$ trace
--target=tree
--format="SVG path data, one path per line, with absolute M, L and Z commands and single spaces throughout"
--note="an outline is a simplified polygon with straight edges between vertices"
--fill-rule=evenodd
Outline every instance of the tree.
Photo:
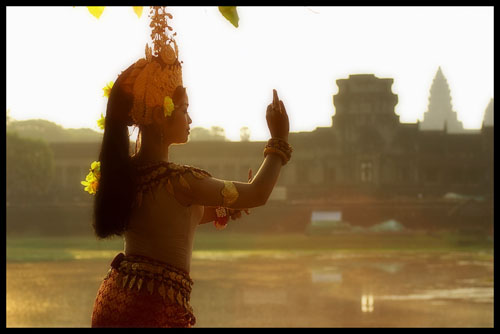
M 210 131 L 213 138 L 215 138 L 212 140 L 219 141 L 226 141 L 225 133 L 225 129 L 221 127 L 217 126 L 212 126 Z
M 41 140 L 25 138 L 20 137 L 17 133 L 11 132 L 7 132 L 6 137 L 6 189 L 8 201 L 29 201 L 48 194 L 49 190 L 54 174 L 53 153 L 47 143 Z
M 245 126 L 240 129 L 240 141 L 249 141 L 250 137 L 250 130 L 249 128 Z
M 41 139 L 50 143 L 53 142 L 101 142 L 103 134 L 88 128 L 72 129 L 67 129 L 55 123 L 41 119 L 34 119 L 17 121 L 8 118 L 7 131 L 11 132 L 15 132 L 20 136 L 24 138 Z
M 6 125 L 9 126 L 10 122 L 11 124 L 12 118 L 10 116 L 10 109 L 7 109 L 6 114 Z
M 225 136 L 225 131 L 222 127 L 216 126 L 212 126 L 210 130 L 202 127 L 195 127 L 191 129 L 190 134 L 190 141 L 225 141 L 227 140 Z
M 190 138 L 189 136 L 190 141 L 200 141 L 211 140 L 209 139 L 210 135 L 210 131 L 208 129 L 201 127 L 195 127 L 191 129 L 190 134 Z

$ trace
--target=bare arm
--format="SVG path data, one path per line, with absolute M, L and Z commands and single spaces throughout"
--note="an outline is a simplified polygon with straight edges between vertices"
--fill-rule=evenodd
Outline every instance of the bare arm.
M 264 160 L 253 180 L 249 183 L 235 181 L 231 181 L 234 185 L 238 193 L 238 197 L 235 202 L 228 206 L 224 205 L 224 200 L 222 195 L 222 191 L 227 181 L 215 178 L 198 179 L 189 174 L 184 175 L 185 180 L 189 183 L 189 189 L 185 188 L 178 184 L 178 180 L 174 180 L 174 186 L 186 199 L 191 204 L 203 205 L 206 207 L 227 206 L 225 207 L 241 209 L 257 207 L 264 205 L 267 201 L 277 181 L 282 164 L 281 158 L 277 155 L 269 154 Z
M 264 205 L 267 201 L 278 179 L 282 165 L 282 161 L 280 157 L 273 154 L 269 154 L 264 160 L 260 167 L 251 184 L 255 187 L 255 192 L 259 194 L 260 197 L 263 201 L 261 205 Z
M 222 206 L 239 209 L 250 208 L 261 206 L 266 203 L 276 183 L 282 166 L 282 161 L 279 155 L 272 154 L 267 154 L 257 173 L 251 182 L 247 183 L 225 180 L 209 177 L 202 179 L 198 179 L 188 174 L 185 178 L 190 187 L 183 187 L 179 185 L 179 181 L 174 181 L 174 186 L 181 191 L 182 195 L 188 203 L 214 207 L 217 206 Z M 272 137 L 288 141 L 289 123 L 287 114 L 283 103 L 278 97 L 276 90 L 273 90 L 273 102 L 267 107 L 266 118 Z M 226 205 L 224 203 L 223 189 L 228 186 L 229 181 L 234 185 L 238 194 L 237 198 L 233 203 Z
M 278 179 L 282 164 L 282 160 L 278 155 L 272 154 L 268 154 L 265 158 L 253 180 L 250 184 L 254 187 L 254 191 L 261 200 L 261 205 L 264 205 L 267 201 Z M 281 138 L 288 143 L 289 123 L 288 116 L 284 104 L 279 98 L 276 90 L 273 90 L 273 103 L 267 106 L 266 117 L 267 123 L 272 137 Z

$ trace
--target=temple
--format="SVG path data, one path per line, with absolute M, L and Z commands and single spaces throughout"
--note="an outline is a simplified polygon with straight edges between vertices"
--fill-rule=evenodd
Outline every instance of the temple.
M 473 131 L 463 129 L 451 107 L 447 83 L 439 69 L 432 86 L 429 107 L 422 123 L 401 123 L 395 109 L 399 97 L 392 92 L 393 78 L 378 78 L 372 74 L 360 74 L 337 80 L 338 92 L 333 98 L 334 113 L 330 127 L 317 127 L 314 131 L 290 133 L 289 140 L 294 149 L 291 161 L 282 171 L 267 205 L 253 212 L 263 212 L 261 221 L 266 227 L 281 226 L 272 212 L 287 212 L 288 222 L 282 221 L 281 229 L 303 230 L 312 210 L 335 208 L 342 211 L 345 218 L 353 224 L 370 225 L 389 218 L 397 218 L 406 225 L 425 224 L 427 228 L 449 224 L 492 224 L 493 170 L 493 98 L 486 109 L 482 129 Z M 256 173 L 262 162 L 265 141 L 227 142 L 193 141 L 184 145 L 172 146 L 169 159 L 174 162 L 196 166 L 208 170 L 214 177 L 246 182 L 249 167 Z M 84 192 L 80 183 L 88 172 L 89 162 L 96 160 L 101 143 L 52 143 L 56 172 L 53 200 L 58 203 L 91 203 L 91 196 Z M 476 202 L 452 202 L 449 198 L 477 198 Z
M 432 84 L 430 91 L 428 109 L 424 114 L 424 119 L 419 125 L 419 130 L 442 130 L 446 129 L 447 132 L 452 133 L 462 133 L 467 132 L 463 127 L 462 122 L 459 121 L 457 117 L 457 113 L 453 110 L 449 86 L 445 77 L 440 67 L 439 67 Z

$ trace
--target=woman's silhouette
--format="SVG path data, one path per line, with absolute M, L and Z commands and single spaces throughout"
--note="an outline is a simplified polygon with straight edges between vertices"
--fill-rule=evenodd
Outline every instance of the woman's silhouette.
M 173 144 L 181 144 L 187 142 L 191 120 L 188 113 L 189 101 L 186 88 L 182 86 L 181 65 L 177 58 L 177 46 L 173 40 L 165 39 L 155 44 L 155 54 L 147 49 L 145 58 L 139 60 L 120 75 L 111 89 L 107 107 L 104 135 L 100 155 L 100 177 L 94 205 L 94 230 L 99 239 L 116 235 L 123 236 L 125 244 L 124 252 L 117 255 L 100 287 L 95 301 L 92 319 L 92 327 L 189 327 L 195 324 L 193 309 L 189 303 L 192 281 L 189 276 L 194 234 L 198 225 L 215 221 L 220 228 L 225 225 L 229 217 L 235 219 L 241 216 L 241 210 L 265 205 L 278 178 L 281 168 L 290 158 L 292 149 L 288 144 L 289 122 L 285 107 L 274 89 L 272 103 L 267 107 L 266 118 L 271 137 L 264 151 L 264 159 L 257 173 L 248 183 L 218 179 L 202 169 L 169 161 L 169 147 Z M 129 155 L 128 127 L 138 125 L 140 132 L 135 154 Z

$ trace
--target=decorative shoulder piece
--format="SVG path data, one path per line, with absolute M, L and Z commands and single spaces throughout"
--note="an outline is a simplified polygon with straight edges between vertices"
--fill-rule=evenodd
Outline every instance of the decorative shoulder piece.
M 199 179 L 202 179 L 208 177 L 212 177 L 212 175 L 208 172 L 204 170 L 203 169 L 188 165 L 184 165 L 183 167 L 188 171 L 195 177 Z
M 170 194 L 174 196 L 174 188 L 172 182 L 173 178 L 177 178 L 180 184 L 187 189 L 190 189 L 189 184 L 183 176 L 187 173 L 191 173 L 195 178 L 200 179 L 213 176 L 205 170 L 199 168 L 187 165 L 180 165 L 170 162 L 162 162 L 164 161 L 143 166 L 137 167 L 137 189 L 136 206 L 141 206 L 143 194 L 148 192 L 152 194 L 155 188 L 161 186 L 165 187 Z

